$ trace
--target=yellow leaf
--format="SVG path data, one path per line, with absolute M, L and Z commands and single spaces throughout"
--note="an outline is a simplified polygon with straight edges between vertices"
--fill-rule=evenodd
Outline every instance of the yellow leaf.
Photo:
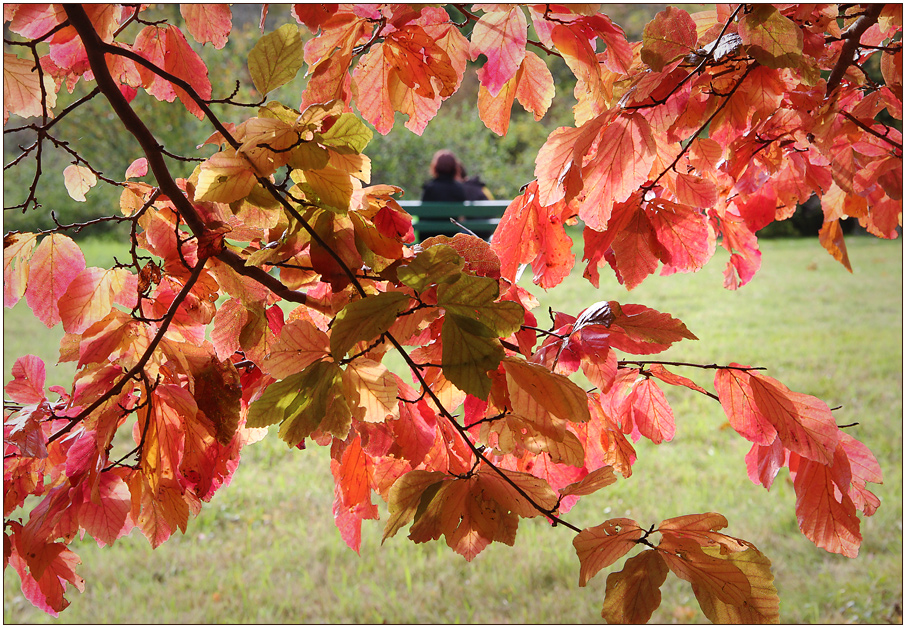
M 773 583 L 774 577 L 770 570 L 771 562 L 755 548 L 751 547 L 744 551 L 721 556 L 719 547 L 706 547 L 702 550 L 710 556 L 728 561 L 740 569 L 747 579 L 751 587 L 751 594 L 742 606 L 734 606 L 723 602 L 707 587 L 702 587 L 693 582 L 693 590 L 706 617 L 714 623 L 727 624 L 754 624 L 779 623 L 779 595 Z
M 363 421 L 373 423 L 382 422 L 388 419 L 399 418 L 399 406 L 397 397 L 399 393 L 394 377 L 382 363 L 359 356 L 348 365 L 344 374 L 349 384 L 356 388 L 359 394 L 359 406 L 365 410 Z
M 63 173 L 65 186 L 71 198 L 80 202 L 86 202 L 85 194 L 97 183 L 97 178 L 91 170 L 83 166 L 75 165 L 70 165 L 64 169 Z
M 303 43 L 300 36 L 298 26 L 291 24 L 285 24 L 275 31 L 266 35 L 259 40 L 249 54 L 248 63 L 250 74 L 257 90 L 262 94 L 266 94 L 293 79 L 303 64 Z
M 41 82 L 33 60 L 22 59 L 13 54 L 4 53 L 3 70 L 4 98 L 4 125 L 10 113 L 25 117 L 34 117 L 42 115 L 41 96 Z M 48 111 L 56 104 L 56 91 L 52 77 L 44 73 L 44 91 L 46 95 Z
M 229 203 L 245 198 L 251 191 L 256 182 L 256 177 L 250 165 L 242 155 L 222 152 L 214 155 L 200 166 L 195 195 L 195 201 L 203 201 Z

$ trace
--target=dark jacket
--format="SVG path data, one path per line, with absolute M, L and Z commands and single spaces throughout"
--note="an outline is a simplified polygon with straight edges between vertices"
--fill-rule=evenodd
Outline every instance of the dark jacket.
M 467 200 L 466 188 L 459 182 L 452 178 L 435 178 L 425 183 L 423 187 L 422 202 L 463 202 Z

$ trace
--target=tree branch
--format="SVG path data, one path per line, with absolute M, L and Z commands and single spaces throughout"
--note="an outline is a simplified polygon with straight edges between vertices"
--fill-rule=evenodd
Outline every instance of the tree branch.
M 841 49 L 840 56 L 829 77 L 826 88 L 826 96 L 830 95 L 840 84 L 849 66 L 854 63 L 862 34 L 877 21 L 884 7 L 884 4 L 871 4 L 859 18 L 843 33 L 841 37 L 845 42 Z

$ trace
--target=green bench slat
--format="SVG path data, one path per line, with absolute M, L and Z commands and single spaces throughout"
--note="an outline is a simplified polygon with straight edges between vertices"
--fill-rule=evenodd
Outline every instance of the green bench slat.
M 468 229 L 485 231 L 496 227 L 510 201 L 502 200 L 484 200 L 482 201 L 468 201 L 464 203 L 408 201 L 400 201 L 400 205 L 414 218 L 413 225 L 416 232 L 420 230 L 435 232 L 456 232 L 460 231 L 459 227 L 450 221 L 451 217 Z

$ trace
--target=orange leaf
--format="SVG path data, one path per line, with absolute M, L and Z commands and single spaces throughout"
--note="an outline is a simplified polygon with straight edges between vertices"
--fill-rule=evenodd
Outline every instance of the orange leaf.
M 841 554 L 853 558 L 857 557 L 862 538 L 860 532 L 860 522 L 856 514 L 856 508 L 848 494 L 840 493 L 839 487 L 835 484 L 831 468 L 826 465 L 791 453 L 789 465 L 797 498 L 796 505 L 796 512 L 800 530 L 812 542 L 830 552 Z
M 304 320 L 289 321 L 281 330 L 279 339 L 262 363 L 262 368 L 273 377 L 280 379 L 299 372 L 312 363 L 327 356 L 329 348 L 329 339 L 326 333 L 316 328 L 311 322 Z
M 550 207 L 541 206 L 537 182 L 532 182 L 522 196 L 516 198 L 507 208 L 497 228 L 491 245 L 501 262 L 501 276 L 514 280 L 520 264 L 531 263 L 535 272 L 533 280 L 544 288 L 555 287 L 568 275 L 574 263 L 571 247 L 572 241 L 566 233 L 560 217 L 567 210 L 564 204 L 558 203 Z
M 677 386 L 683 386 L 701 393 L 707 393 L 707 391 L 690 379 L 676 374 L 669 371 L 662 365 L 658 364 L 653 364 L 646 367 L 648 372 L 653 376 L 669 384 Z
M 824 248 L 851 273 L 853 272 L 848 256 L 843 233 L 839 219 L 831 221 L 825 222 L 822 226 L 819 232 L 819 241 Z
M 647 204 L 646 213 L 655 232 L 657 239 L 666 255 L 661 258 L 665 265 L 662 271 L 663 276 L 672 272 L 693 272 L 699 270 L 714 254 L 716 240 L 710 228 L 707 218 L 701 213 L 689 207 L 660 199 Z
M 657 551 L 647 550 L 627 560 L 622 570 L 608 575 L 604 602 L 601 616 L 609 623 L 643 624 L 649 621 L 653 612 L 660 606 L 661 598 L 660 589 L 669 571 L 667 565 Z
M 521 401 L 526 395 L 542 408 L 563 421 L 584 422 L 590 420 L 586 393 L 579 387 L 566 377 L 552 372 L 544 367 L 526 362 L 517 358 L 507 357 L 503 361 L 508 387 L 513 404 L 513 409 L 518 413 L 523 405 Z
M 662 352 L 674 343 L 684 339 L 697 340 L 696 336 L 686 328 L 685 324 L 669 315 L 639 304 L 620 304 L 615 301 L 609 301 L 609 306 L 616 315 L 610 326 L 610 343 L 615 348 L 632 354 L 648 354 Z
M 58 302 L 64 330 L 70 333 L 82 333 L 95 323 L 103 319 L 111 310 L 115 296 L 125 288 L 129 271 L 124 268 L 106 270 L 92 267 L 83 270 L 70 284 Z
M 576 495 L 588 495 L 617 481 L 612 467 L 606 466 L 593 471 L 579 481 L 568 485 L 559 491 L 561 496 Z
M 636 546 L 636 541 L 645 535 L 645 530 L 641 529 L 635 521 L 627 518 L 610 519 L 599 526 L 584 529 L 572 540 L 580 562 L 580 571 L 579 586 L 584 587 L 590 579 L 602 569 L 612 564 Z

